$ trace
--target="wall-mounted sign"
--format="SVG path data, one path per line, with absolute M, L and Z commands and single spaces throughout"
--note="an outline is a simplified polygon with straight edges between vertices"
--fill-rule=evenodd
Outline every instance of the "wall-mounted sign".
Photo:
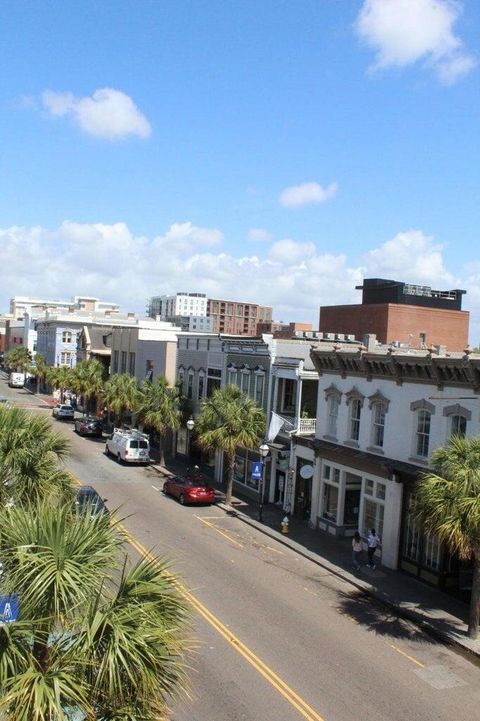
M 307 464 L 302 466 L 299 472 L 301 477 L 304 479 L 308 479 L 312 478 L 314 470 L 312 465 Z

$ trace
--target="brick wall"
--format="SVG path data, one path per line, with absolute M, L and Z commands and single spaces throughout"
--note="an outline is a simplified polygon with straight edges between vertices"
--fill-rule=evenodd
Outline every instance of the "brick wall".
M 412 348 L 420 348 L 421 334 L 425 335 L 426 345 L 445 345 L 450 351 L 463 351 L 468 343 L 469 315 L 468 311 L 458 311 L 393 304 L 367 304 L 361 305 L 327 306 L 320 308 L 319 328 L 321 332 L 354 334 L 358 341 L 367 333 L 374 333 L 381 343 L 391 343 L 397 340 L 404 344 L 411 343 Z

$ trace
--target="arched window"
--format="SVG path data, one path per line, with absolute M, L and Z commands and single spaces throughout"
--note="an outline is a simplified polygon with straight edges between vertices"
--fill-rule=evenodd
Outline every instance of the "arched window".
M 341 393 L 333 383 L 324 391 L 325 395 L 327 409 L 326 428 L 326 435 L 336 439 L 337 435 L 338 415 L 341 398 Z
M 379 390 L 376 393 L 369 397 L 369 407 L 372 412 L 371 423 L 371 445 L 375 448 L 383 448 L 384 443 L 385 421 L 386 414 L 389 406 L 389 401 Z
M 465 437 L 467 430 L 467 422 L 471 420 L 471 411 L 459 404 L 454 404 L 443 409 L 443 414 L 447 419 L 448 424 L 447 429 L 447 439 L 454 435 Z
M 410 408 L 415 414 L 415 423 L 414 446 L 413 451 L 415 456 L 421 458 L 428 458 L 429 452 L 429 447 L 431 428 L 431 419 L 435 411 L 435 406 L 424 399 L 411 403 Z

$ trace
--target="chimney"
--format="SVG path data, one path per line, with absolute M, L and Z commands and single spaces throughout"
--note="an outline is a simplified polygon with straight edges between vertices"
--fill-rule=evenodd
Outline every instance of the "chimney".
M 377 341 L 376 336 L 375 334 L 366 334 L 363 339 L 363 344 L 366 348 L 367 353 L 368 352 L 372 352 L 376 349 L 377 345 Z

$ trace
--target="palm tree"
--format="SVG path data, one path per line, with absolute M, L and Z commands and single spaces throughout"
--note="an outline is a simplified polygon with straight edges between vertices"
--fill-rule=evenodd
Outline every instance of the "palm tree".
M 2 405 L 0 409 L 0 505 L 10 501 L 20 504 L 26 504 L 36 498 L 50 498 L 56 495 L 71 497 L 74 486 L 73 476 L 59 465 L 59 461 L 65 458 L 69 447 L 68 441 L 61 435 L 54 432 L 47 418 L 29 414 L 23 409 L 6 407 Z
M 117 424 L 121 424 L 123 417 L 127 412 L 136 413 L 140 399 L 139 387 L 136 378 L 127 374 L 114 374 L 106 383 L 102 395 L 103 402 L 109 411 L 113 413 Z
M 5 364 L 10 368 L 14 369 L 15 371 L 24 373 L 29 369 L 32 361 L 31 352 L 24 346 L 15 348 L 8 352 L 5 357 Z
M 144 424 L 158 432 L 160 436 L 160 465 L 165 466 L 164 447 L 164 436 L 169 431 L 177 431 L 181 425 L 182 415 L 180 408 L 180 391 L 178 385 L 169 386 L 167 379 L 163 376 L 158 376 L 155 383 L 146 380 L 142 385 L 140 392 L 140 400 L 138 408 L 138 417 Z
M 37 353 L 33 362 L 30 368 L 30 370 L 37 380 L 37 384 L 36 393 L 40 393 L 41 385 L 45 380 L 47 376 L 49 368 L 43 355 Z
M 222 389 L 217 389 L 213 392 L 212 397 L 202 401 L 200 414 L 195 423 L 195 434 L 198 445 L 208 451 L 223 451 L 226 457 L 226 463 L 228 471 L 227 480 L 226 503 L 230 505 L 233 486 L 236 447 L 256 448 L 263 437 L 265 433 L 266 424 L 264 411 L 256 405 L 252 399 L 242 394 L 239 388 L 235 386 L 228 386 Z
M 474 639 L 478 637 L 480 614 L 480 437 L 467 438 L 453 435 L 446 447 L 437 449 L 432 455 L 433 470 L 423 473 L 415 490 L 414 505 L 416 515 L 426 531 L 437 536 L 452 554 L 457 554 L 460 558 L 473 560 L 473 575 L 468 628 L 468 636 Z
M 60 402 L 63 403 L 65 398 L 65 391 L 73 386 L 74 380 L 73 369 L 69 366 L 59 366 L 50 368 L 47 372 L 47 378 L 50 384 L 56 389 L 60 390 Z
M 76 392 L 83 396 L 84 400 L 85 412 L 88 414 L 92 409 L 92 401 L 99 397 L 104 385 L 104 367 L 99 360 L 92 358 L 78 363 L 74 370 L 74 376 L 73 387 Z
M 165 717 L 167 699 L 186 690 L 185 657 L 190 645 L 185 639 L 189 626 L 186 604 L 177 591 L 177 582 L 161 560 L 143 557 L 133 566 L 129 565 L 117 524 L 100 514 L 92 518 L 88 509 L 77 515 L 70 505 L 40 504 L 26 508 L 0 509 L 0 551 L 4 567 L 2 582 L 4 592 L 13 593 L 21 599 L 20 620 L 0 627 L 0 717 L 6 721 L 49 721 L 74 718 L 103 721 L 151 721 Z

